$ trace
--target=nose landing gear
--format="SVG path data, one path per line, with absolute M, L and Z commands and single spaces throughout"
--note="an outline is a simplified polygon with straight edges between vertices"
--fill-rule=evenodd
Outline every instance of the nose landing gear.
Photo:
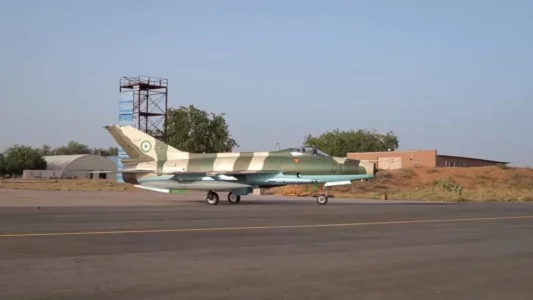
M 328 194 L 327 187 L 324 187 L 324 194 L 321 194 L 316 196 L 316 200 L 319 205 L 326 205 L 328 202 Z
M 321 195 L 317 197 L 317 202 L 319 205 L 323 205 L 327 204 L 328 200 L 328 196 L 326 195 Z

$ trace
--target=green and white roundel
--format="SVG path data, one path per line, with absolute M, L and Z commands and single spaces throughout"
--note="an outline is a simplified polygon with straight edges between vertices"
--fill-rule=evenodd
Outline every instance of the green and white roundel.
M 150 142 L 148 141 L 143 141 L 140 145 L 142 151 L 145 152 L 149 152 L 151 150 L 152 146 Z

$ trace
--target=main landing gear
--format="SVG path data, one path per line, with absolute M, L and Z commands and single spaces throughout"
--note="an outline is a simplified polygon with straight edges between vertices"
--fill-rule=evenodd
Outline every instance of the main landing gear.
M 219 202 L 219 196 L 216 192 L 212 191 L 209 191 L 206 196 L 205 199 L 206 203 L 210 205 L 217 205 Z M 237 195 L 232 192 L 231 191 L 228 195 L 228 200 L 230 204 L 236 204 L 240 203 L 241 197 L 240 195 Z
M 231 204 L 236 204 L 240 203 L 241 197 L 240 195 L 237 195 L 232 192 L 231 191 L 228 195 L 228 200 L 230 203 Z
M 219 196 L 216 192 L 212 191 L 209 191 L 206 196 L 205 199 L 206 203 L 210 205 L 217 205 L 219 202 Z

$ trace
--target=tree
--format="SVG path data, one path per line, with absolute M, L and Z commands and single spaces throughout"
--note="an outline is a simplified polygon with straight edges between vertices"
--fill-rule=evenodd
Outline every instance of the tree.
M 117 156 L 118 154 L 118 147 L 111 146 L 104 151 L 108 153 L 107 154 L 106 156 Z
M 113 146 L 107 148 L 91 148 L 90 150 L 91 154 L 93 154 L 105 156 L 117 156 L 118 154 L 118 147 L 111 147 Z
M 37 148 L 36 150 L 30 146 L 20 145 L 14 145 L 6 150 L 4 153 L 4 166 L 5 174 L 10 175 L 22 175 L 23 170 L 27 169 L 36 170 L 42 170 L 47 168 L 47 164 Z
M 59 147 L 53 150 L 52 151 L 53 155 L 66 155 L 85 154 L 89 154 L 91 153 L 91 149 L 86 145 L 75 141 L 69 141 L 67 145 L 65 146 Z
M 232 138 L 225 120 L 225 114 L 218 115 L 204 111 L 191 105 L 187 107 L 181 106 L 176 109 L 170 109 L 167 111 L 168 115 L 167 120 L 167 144 L 181 150 L 196 153 L 232 152 L 233 148 L 239 146 L 236 141 Z
M 374 130 L 371 131 L 364 129 L 344 131 L 337 129 L 336 130 L 324 133 L 319 136 L 314 137 L 310 134 L 305 137 L 304 144 L 306 146 L 318 148 L 320 150 L 333 156 L 339 156 L 343 157 L 350 152 L 373 152 L 395 150 L 399 147 L 399 141 L 397 136 L 391 131 L 384 134 L 381 134 Z
M 49 145 L 45 144 L 38 150 L 41 155 L 43 156 L 52 155 L 53 151 L 51 147 Z
M 38 150 L 42 156 L 53 155 L 66 155 L 89 154 L 95 154 L 105 156 L 114 156 L 118 155 L 118 148 L 112 146 L 107 148 L 91 148 L 84 144 L 75 141 L 71 141 L 65 146 L 63 146 L 52 149 L 49 145 L 44 145 Z
M 4 177 L 3 176 L 5 173 L 5 159 L 3 154 L 1 152 L 0 154 L 0 177 Z

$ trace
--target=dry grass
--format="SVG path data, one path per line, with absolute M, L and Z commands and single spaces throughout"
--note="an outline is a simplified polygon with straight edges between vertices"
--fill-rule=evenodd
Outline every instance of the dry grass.
M 533 168 L 514 168 L 493 166 L 495 167 L 461 168 L 413 168 L 379 172 L 374 180 L 355 182 L 350 186 L 342 186 L 329 189 L 337 198 L 348 197 L 353 198 L 378 199 L 386 194 L 388 199 L 409 200 L 444 201 L 533 201 Z M 112 181 L 80 179 L 50 180 L 37 180 L 5 179 L 0 181 L 0 188 L 41 190 L 90 191 L 113 191 L 134 192 L 143 191 L 128 184 L 122 184 Z M 284 188 L 274 188 L 267 191 L 266 194 L 281 194 Z M 314 190 L 314 185 L 302 186 L 302 191 L 307 192 Z
M 140 191 L 138 189 L 129 184 L 123 184 L 112 181 L 102 180 L 78 179 L 4 179 L 0 181 L 0 189 L 12 189 L 35 190 L 73 191 L 99 191 L 122 192 Z
M 337 197 L 343 197 L 373 199 L 378 199 L 386 194 L 388 199 L 409 200 L 444 201 L 533 201 L 533 168 L 513 168 L 501 166 L 492 167 L 462 168 L 413 168 L 379 172 L 375 179 L 367 181 L 355 182 L 350 186 L 337 187 L 329 189 Z M 270 191 L 276 194 L 280 194 L 284 188 L 277 188 Z M 313 186 L 304 187 L 305 191 L 313 190 Z

